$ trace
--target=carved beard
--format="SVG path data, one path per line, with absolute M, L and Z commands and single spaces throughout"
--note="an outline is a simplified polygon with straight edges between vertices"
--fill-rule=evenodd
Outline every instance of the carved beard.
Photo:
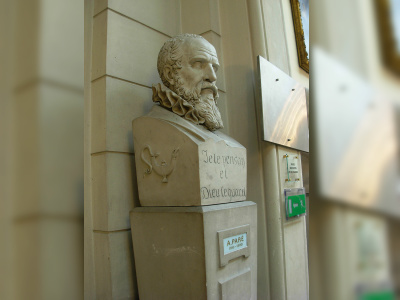
M 200 116 L 202 116 L 205 120 L 205 125 L 210 131 L 214 131 L 223 128 L 222 118 L 213 96 L 209 94 L 201 95 L 199 100 L 190 101 L 190 102 L 198 112 Z
M 216 101 L 219 97 L 217 88 L 214 84 L 207 82 L 202 82 L 196 87 L 192 89 L 188 89 L 183 86 L 184 82 L 180 76 L 175 76 L 175 81 L 174 92 L 194 106 L 195 110 L 197 110 L 200 116 L 205 119 L 205 126 L 211 131 L 223 128 L 223 124 L 220 112 L 216 105 Z M 205 88 L 209 88 L 213 91 L 213 95 L 209 94 L 202 95 L 201 92 Z
M 189 102 L 194 101 L 199 99 L 201 95 L 201 85 L 200 88 L 196 87 L 192 89 L 188 89 L 183 86 L 183 82 L 181 78 L 178 78 L 176 83 L 174 87 L 175 89 L 175 91 L 174 92 L 184 99 Z
M 197 100 L 200 98 L 201 94 L 202 83 L 192 89 L 187 89 L 184 85 L 184 80 L 179 76 L 178 72 L 176 72 L 174 77 L 175 83 L 172 90 L 181 97 L 185 100 L 189 102 Z

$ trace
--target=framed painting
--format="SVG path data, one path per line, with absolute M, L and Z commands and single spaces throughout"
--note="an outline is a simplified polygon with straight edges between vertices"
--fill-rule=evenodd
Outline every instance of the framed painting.
M 309 71 L 309 0 L 290 0 L 291 4 L 292 14 L 294 26 L 295 35 L 298 57 L 299 64 L 302 69 L 308 73 Z
M 380 41 L 381 56 L 384 64 L 387 68 L 396 74 L 400 76 L 400 1 L 396 0 L 375 0 L 376 9 L 378 25 L 378 29 Z

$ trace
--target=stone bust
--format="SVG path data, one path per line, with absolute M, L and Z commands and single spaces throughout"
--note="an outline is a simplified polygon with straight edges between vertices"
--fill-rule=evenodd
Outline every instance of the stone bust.
M 158 56 L 157 69 L 164 86 L 160 84 L 153 86 L 153 101 L 158 103 L 163 107 L 168 109 L 186 119 L 196 124 L 203 124 L 211 131 L 223 128 L 223 124 L 220 113 L 217 106 L 218 93 L 218 89 L 216 85 L 217 73 L 219 66 L 218 58 L 215 48 L 206 40 L 201 36 L 193 34 L 181 34 L 166 41 L 160 51 Z
M 215 48 L 202 37 L 194 34 L 182 34 L 167 40 L 162 47 L 158 56 L 157 68 L 162 82 L 153 86 L 153 95 L 152 100 L 156 103 L 147 114 L 132 121 L 132 127 L 139 198 L 141 206 L 199 206 L 242 201 L 246 199 L 247 171 L 246 149 L 236 141 L 219 130 L 224 126 L 217 106 L 218 92 L 216 81 L 219 64 Z

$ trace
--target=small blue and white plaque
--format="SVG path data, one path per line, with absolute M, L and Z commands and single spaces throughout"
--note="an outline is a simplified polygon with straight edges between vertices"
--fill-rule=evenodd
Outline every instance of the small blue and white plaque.
M 236 227 L 218 231 L 219 248 L 220 260 L 220 266 L 222 267 L 228 264 L 229 261 L 241 256 L 248 257 L 250 254 L 250 226 L 251 225 L 247 224 Z
M 223 239 L 224 251 L 224 255 L 240 250 L 247 247 L 247 233 L 243 233 L 238 235 L 233 236 Z

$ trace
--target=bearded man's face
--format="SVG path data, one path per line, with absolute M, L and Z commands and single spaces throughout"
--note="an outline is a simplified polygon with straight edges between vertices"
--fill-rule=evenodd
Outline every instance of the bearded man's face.
M 193 105 L 199 113 L 205 120 L 205 126 L 212 131 L 223 128 L 223 125 L 220 113 L 216 105 L 216 101 L 218 97 L 218 90 L 215 84 L 217 78 L 216 73 L 219 66 L 217 55 L 214 47 L 204 39 L 191 39 L 181 46 L 185 48 L 181 63 L 182 68 L 175 71 L 174 78 L 174 84 L 170 87 L 173 91 Z

